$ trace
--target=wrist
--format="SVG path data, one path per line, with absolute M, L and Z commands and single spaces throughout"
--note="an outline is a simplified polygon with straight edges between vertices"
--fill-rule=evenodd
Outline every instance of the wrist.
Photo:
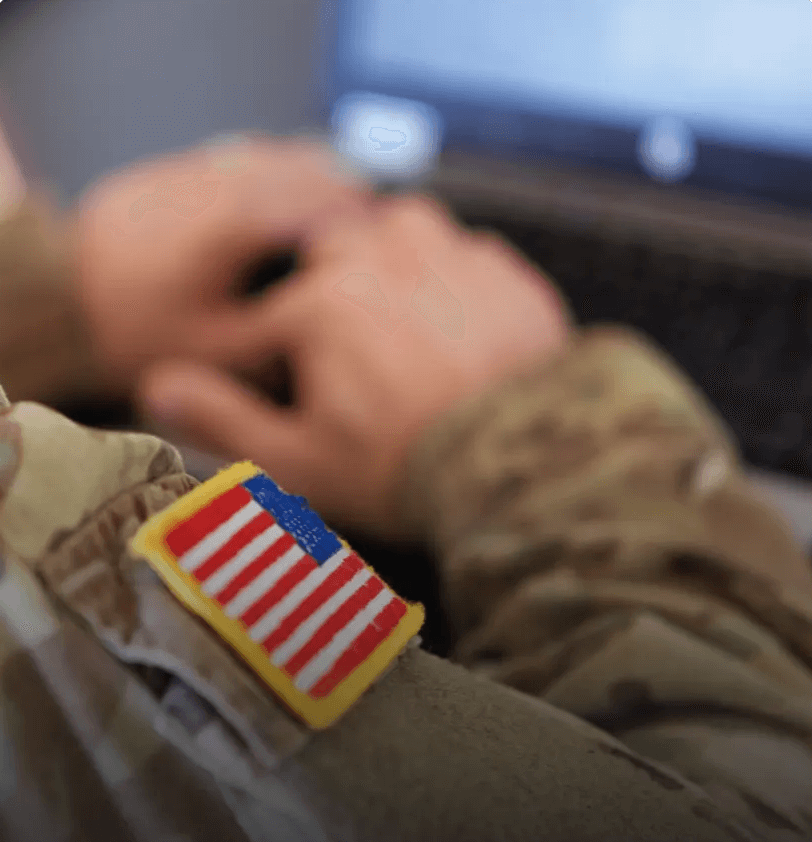
M 573 335 L 561 352 L 517 373 L 451 410 L 424 432 L 411 451 L 402 476 L 399 496 L 400 512 L 411 533 L 427 537 L 443 555 L 452 554 L 462 540 L 481 529 L 485 518 L 492 522 L 518 496 L 553 488 L 573 471 L 587 470 L 593 453 L 617 436 L 629 442 L 637 432 L 627 419 L 640 420 L 636 439 L 647 435 L 646 419 L 656 418 L 663 431 L 689 431 L 732 454 L 735 450 L 724 425 L 682 373 L 647 339 L 626 328 L 594 327 Z
M 523 393 L 539 388 L 545 372 L 552 370 L 570 347 L 569 340 L 553 353 L 544 353 L 529 365 L 502 377 L 439 415 L 414 438 L 402 465 L 397 482 L 396 507 L 402 537 L 427 543 L 441 556 L 446 555 L 460 537 L 465 535 L 484 513 L 482 495 L 488 496 L 485 480 L 498 483 L 509 467 L 509 460 L 496 458 L 483 451 L 482 441 L 504 414 L 504 404 L 510 394 L 518 390 Z M 459 472 L 460 464 L 474 469 Z
M 76 265 L 74 243 L 65 222 L 47 198 L 28 194 L 8 217 L 0 222 L 0 303 L 0 379 L 11 401 L 26 399 L 48 402 L 95 391 L 100 381 L 98 365 L 92 350 L 89 331 L 74 281 Z

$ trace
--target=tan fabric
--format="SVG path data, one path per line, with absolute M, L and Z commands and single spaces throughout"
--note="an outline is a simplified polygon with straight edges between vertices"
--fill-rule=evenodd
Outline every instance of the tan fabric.
M 0 219 L 0 378 L 11 400 L 36 400 L 50 402 L 90 392 L 99 380 L 80 308 L 72 293 L 71 275 L 74 263 L 68 232 L 62 219 L 45 195 L 28 193 L 13 215 Z
M 577 337 L 561 359 L 526 373 L 458 411 L 425 437 L 412 463 L 412 482 L 404 498 L 405 516 L 434 535 L 449 609 L 458 635 L 456 658 L 466 666 L 603 726 L 644 755 L 671 765 L 776 839 L 812 838 L 812 581 L 808 560 L 794 543 L 784 522 L 757 500 L 740 473 L 737 456 L 721 424 L 675 368 L 643 339 L 617 329 L 595 329 Z M 792 788 L 773 769 L 794 769 Z
M 127 541 L 145 519 L 193 487 L 174 450 L 152 436 L 87 431 L 40 405 L 20 402 L 0 411 L 0 836 L 12 840 L 348 840 L 548 840 L 554 842 L 812 839 L 811 617 L 806 561 L 774 515 L 752 499 L 724 430 L 677 372 L 647 346 L 621 331 L 580 336 L 559 360 L 516 378 L 451 415 L 424 436 L 408 472 L 403 514 L 433 541 L 459 639 L 456 656 L 469 670 L 411 648 L 334 728 L 307 734 L 213 635 L 174 601 L 147 565 L 127 552 Z M 31 391 L 17 371 L 39 372 L 43 382 L 65 388 L 81 370 L 60 340 L 38 354 L 43 332 L 9 332 L 63 306 L 31 296 L 61 263 L 31 220 L 0 228 L 0 338 L 0 374 L 15 401 Z M 77 336 L 69 308 L 54 318 L 54 336 Z
M 35 833 L 9 836 L 14 839 L 199 839 L 205 827 L 220 840 L 275 839 L 284 827 L 297 839 L 325 838 L 307 811 L 272 772 L 281 759 L 301 746 L 306 736 L 243 667 L 173 599 L 146 562 L 128 554 L 126 545 L 141 523 L 197 484 L 184 472 L 176 450 L 153 436 L 102 432 L 83 428 L 41 404 L 19 403 L 0 414 L 0 557 L 5 559 L 5 575 L 0 581 L 0 632 L 7 637 L 6 650 L 0 658 L 0 682 L 7 657 L 16 682 L 11 689 L 0 687 L 0 701 L 31 721 L 5 734 L 10 758 L 21 755 L 12 767 L 47 766 L 21 783 L 7 785 L 5 802 L 0 796 L 0 821 L 18 819 L 24 829 L 27 809 L 44 816 Z M 50 744 L 34 741 L 40 709 L 53 710 L 50 734 L 66 744 L 53 769 L 42 753 L 52 751 Z M 55 776 L 58 792 L 48 790 L 49 776 Z M 93 798 L 83 792 L 92 783 Z
M 0 630 L 8 642 L 0 657 L 0 709 L 11 726 L 3 736 L 8 763 L 0 764 L 0 817 L 10 839 L 80 839 L 321 839 L 379 840 L 537 840 L 605 840 L 607 833 L 626 840 L 721 840 L 757 838 L 691 784 L 577 718 L 412 648 L 348 715 L 326 733 L 306 734 L 209 632 L 174 601 L 145 562 L 131 556 L 125 547 L 140 523 L 193 486 L 173 449 L 151 436 L 92 431 L 76 425 L 44 406 L 15 403 L 0 418 L 5 465 L 0 470 L 0 549 L 7 563 L 0 585 Z M 16 778 L 2 781 L 5 770 L 16 770 Z

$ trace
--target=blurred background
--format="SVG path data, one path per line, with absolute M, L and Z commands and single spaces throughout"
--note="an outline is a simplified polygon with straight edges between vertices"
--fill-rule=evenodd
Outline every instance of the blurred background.
M 812 4 L 804 0 L 473 0 L 3 0 L 0 4 L 0 113 L 29 177 L 46 180 L 67 203 L 109 169 L 221 133 L 254 129 L 280 134 L 321 132 L 386 190 L 419 187 L 439 195 L 467 224 L 499 229 L 556 279 L 582 322 L 618 321 L 639 327 L 663 345 L 698 383 L 737 435 L 759 488 L 783 509 L 802 541 L 812 547 L 812 72 Z M 73 407 L 65 409 L 79 420 L 110 427 L 130 422 L 127 407 Z M 202 478 L 216 469 L 218 461 L 187 448 L 188 465 Z
M 195 143 L 218 132 L 253 128 L 273 132 L 291 132 L 316 121 L 317 109 L 313 83 L 314 40 L 320 8 L 315 0 L 241 0 L 235 3 L 207 0 L 4 0 L 0 9 L 0 85 L 26 149 L 28 163 L 70 200 L 102 173 L 136 159 Z

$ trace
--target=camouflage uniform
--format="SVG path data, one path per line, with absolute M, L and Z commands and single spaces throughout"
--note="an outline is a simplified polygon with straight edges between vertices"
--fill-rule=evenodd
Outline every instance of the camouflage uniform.
M 351 840 L 659 840 L 794 840 L 812 838 L 812 585 L 806 561 L 781 521 L 748 489 L 726 431 L 680 374 L 645 341 L 626 331 L 594 328 L 575 337 L 565 353 L 455 409 L 424 434 L 403 469 L 403 519 L 435 549 L 447 607 L 458 640 L 452 663 L 424 652 L 416 638 L 389 670 L 336 725 L 311 733 L 287 714 L 258 680 L 212 633 L 177 603 L 146 562 L 128 551 L 128 542 L 142 522 L 194 487 L 173 447 L 150 435 L 84 429 L 39 403 L 17 402 L 0 409 L 0 776 L 0 838 L 12 840 Z

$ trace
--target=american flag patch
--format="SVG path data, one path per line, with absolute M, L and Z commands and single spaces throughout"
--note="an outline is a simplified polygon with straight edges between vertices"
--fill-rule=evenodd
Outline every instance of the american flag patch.
M 242 462 L 224 470 L 145 523 L 131 542 L 136 553 L 145 556 L 179 601 L 209 624 L 217 634 L 230 644 L 290 709 L 312 728 L 325 728 L 334 722 L 351 706 L 399 654 L 424 623 L 423 606 L 404 602 L 309 508 L 305 499 L 286 494 L 251 462 Z

